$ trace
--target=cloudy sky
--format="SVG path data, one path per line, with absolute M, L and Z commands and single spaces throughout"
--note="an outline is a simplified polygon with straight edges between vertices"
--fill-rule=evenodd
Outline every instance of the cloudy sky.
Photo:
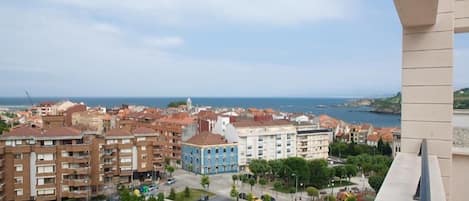
M 0 71 L 1 83 L 0 96 L 24 96 L 24 90 L 28 90 L 32 96 L 184 96 L 289 97 L 357 97 L 393 94 L 400 90 L 401 38 L 401 27 L 392 1 L 348 0 L 143 0 L 136 1 L 110 0 L 53 0 L 19 1 L 9 0 L 0 2 Z M 455 87 L 469 87 L 469 34 L 456 36 Z

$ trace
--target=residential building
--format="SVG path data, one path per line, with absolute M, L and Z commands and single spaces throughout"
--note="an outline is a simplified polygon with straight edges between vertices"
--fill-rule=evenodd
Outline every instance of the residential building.
M 395 5 L 402 25 L 402 85 L 401 140 L 401 152 L 397 154 L 375 200 L 379 201 L 402 200 L 414 200 L 415 193 L 419 188 L 420 198 L 443 201 L 467 201 L 467 183 L 469 176 L 467 169 L 469 165 L 469 147 L 453 147 L 453 126 L 458 122 L 453 119 L 453 99 L 454 33 L 460 33 L 469 32 L 469 0 L 434 0 L 422 1 L 394 0 Z
M 4 172 L 5 170 L 4 179 L 5 183 L 12 184 L 4 186 L 5 200 L 60 200 L 64 198 L 75 199 L 86 199 L 92 194 L 91 186 L 96 184 L 91 183 L 92 178 L 99 175 L 90 173 L 90 151 L 92 139 L 84 135 L 78 130 L 66 127 L 58 128 L 51 128 L 47 130 L 42 130 L 30 127 L 20 127 L 3 134 L 0 139 L 0 143 L 4 148 Z
M 295 122 L 296 132 L 296 143 L 297 141 L 296 150 L 296 156 L 304 158 L 308 160 L 317 159 L 327 159 L 329 151 L 329 136 L 333 135 L 331 129 L 318 128 L 318 126 L 307 122 Z
M 189 171 L 199 174 L 213 174 L 234 172 L 238 172 L 238 151 L 236 143 L 228 143 L 224 137 L 220 135 L 207 132 L 203 132 L 195 135 L 185 142 L 182 143 L 182 168 Z
M 296 156 L 296 128 L 292 123 L 286 120 L 260 121 L 254 121 L 241 121 L 228 124 L 225 131 L 219 132 L 230 142 L 237 142 L 238 146 L 238 163 L 240 167 L 240 171 L 245 171 L 250 161 L 254 159 L 263 159 L 268 160 L 281 159 Z
M 4 201 L 5 195 L 4 189 L 5 185 L 5 182 L 4 177 L 5 179 L 4 173 L 5 175 L 4 166 L 4 161 L 5 163 L 4 156 L 4 149 L 3 145 L 0 145 L 0 201 Z

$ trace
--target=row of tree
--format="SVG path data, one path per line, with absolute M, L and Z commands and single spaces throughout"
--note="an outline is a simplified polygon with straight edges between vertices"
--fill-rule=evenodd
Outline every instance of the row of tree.
M 306 186 L 313 186 L 317 188 L 325 188 L 334 177 L 338 177 L 341 179 L 349 178 L 355 176 L 358 172 L 358 168 L 355 164 L 351 163 L 343 166 L 329 167 L 326 160 L 313 160 L 309 161 L 299 157 L 291 157 L 286 159 L 281 159 L 268 161 L 264 160 L 252 160 L 249 165 L 249 168 L 256 178 L 259 177 L 259 183 L 265 179 L 267 181 L 275 181 L 280 182 L 285 187 L 291 187 L 295 185 L 296 179 L 298 179 L 298 183 L 302 183 Z
M 349 156 L 355 156 L 363 154 L 376 155 L 380 155 L 391 156 L 392 154 L 392 149 L 390 144 L 389 143 L 385 143 L 382 139 L 379 139 L 377 146 L 372 146 L 364 144 L 349 143 L 341 142 L 336 142 L 332 143 L 329 145 L 329 149 L 330 155 L 342 158 L 346 158 Z

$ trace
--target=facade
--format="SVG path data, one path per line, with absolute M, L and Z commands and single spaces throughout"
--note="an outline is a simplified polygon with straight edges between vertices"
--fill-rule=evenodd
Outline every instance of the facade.
M 247 170 L 247 167 L 250 161 L 254 159 L 260 159 L 269 160 L 282 159 L 296 156 L 297 149 L 296 134 L 296 129 L 291 122 L 284 120 L 275 120 L 271 121 L 246 121 L 234 122 L 228 125 L 224 134 L 228 141 L 229 142 L 238 142 L 238 161 L 241 171 Z
M 324 129 L 318 128 L 314 125 L 309 123 L 296 123 L 295 125 L 297 133 L 296 138 L 297 145 L 296 146 L 297 150 L 296 156 L 304 158 L 307 160 L 320 159 L 327 159 L 329 151 L 329 138 L 332 134 L 332 129 Z
M 5 195 L 4 190 L 5 186 L 4 175 L 4 147 L 2 146 L 0 146 L 0 201 L 4 201 Z
M 203 132 L 195 135 L 187 141 L 182 143 L 182 168 L 189 171 L 199 174 L 209 174 L 230 173 L 238 171 L 238 151 L 236 143 L 229 143 L 220 135 L 207 132 Z
M 3 170 L 5 171 L 4 178 L 4 182 L 12 185 L 4 185 L 4 200 L 61 200 L 62 198 L 81 199 L 86 199 L 92 193 L 91 185 L 99 185 L 91 182 L 97 174 L 92 174 L 90 170 L 90 156 L 92 140 L 79 131 L 72 128 L 65 127 L 59 128 L 52 128 L 48 130 L 40 130 L 35 128 L 25 127 L 20 127 L 2 135 L 0 143 L 4 146 Z

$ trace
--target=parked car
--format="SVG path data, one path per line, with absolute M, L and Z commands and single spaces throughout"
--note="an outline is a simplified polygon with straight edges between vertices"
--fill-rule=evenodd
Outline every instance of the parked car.
M 276 201 L 276 199 L 274 197 L 270 196 L 271 197 L 270 201 Z M 266 195 L 262 195 L 261 198 L 261 200 L 264 200 L 264 196 Z
M 159 186 L 155 184 L 151 184 L 150 186 L 149 184 L 149 191 L 153 191 L 159 189 Z
M 171 185 L 175 183 L 177 181 L 173 178 L 169 178 L 166 183 L 166 185 Z
M 241 199 L 247 200 L 247 194 L 245 193 L 239 193 L 238 197 Z

